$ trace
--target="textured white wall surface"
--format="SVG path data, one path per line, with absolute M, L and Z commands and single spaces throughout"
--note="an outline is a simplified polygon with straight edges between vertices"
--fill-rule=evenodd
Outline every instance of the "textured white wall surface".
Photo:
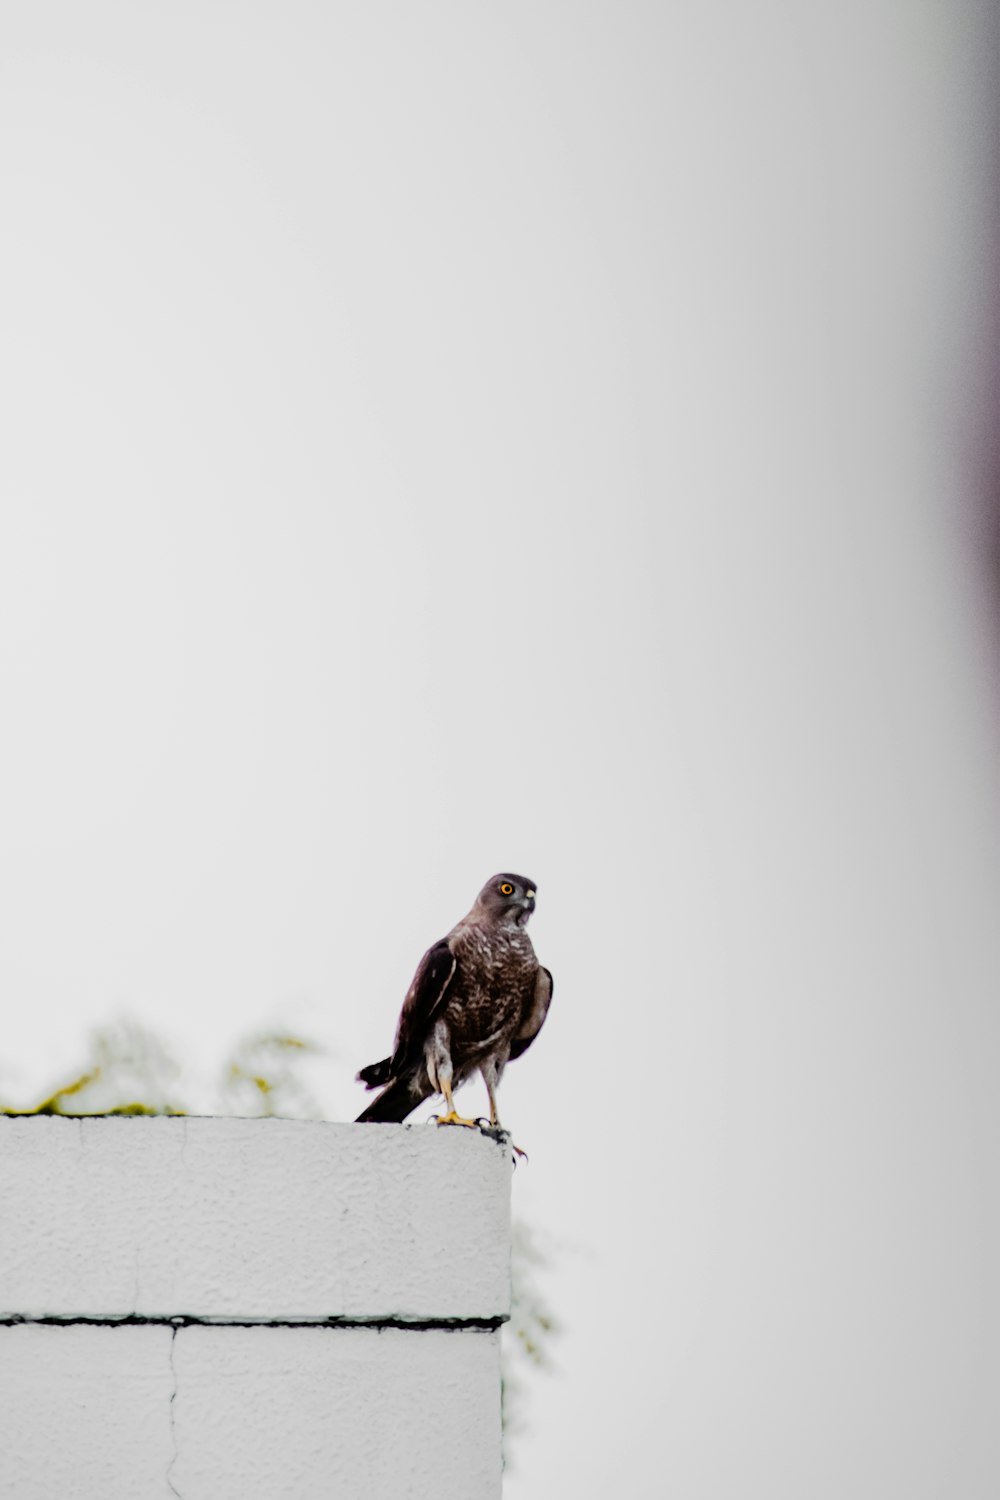
M 499 1494 L 498 1332 L 482 1330 L 260 1326 L 23 1325 L 0 1329 L 0 1494 L 19 1500 L 275 1500 L 489 1500 Z
M 364 1127 L 303 1121 L 141 1118 L 0 1118 L 0 1316 L 189 1316 L 243 1320 L 490 1318 L 507 1316 L 509 1301 L 509 1152 L 479 1132 L 422 1125 Z
M 499 1331 L 509 1307 L 509 1151 L 478 1132 L 411 1127 L 194 1119 L 0 1119 L 0 1410 L 0 1494 L 22 1500 L 160 1500 L 274 1500 L 313 1497 L 488 1500 L 500 1494 Z
M 0 1328 L 0 1406 L 2 1410 L 0 1449 L 0 1494 L 15 1500 L 53 1500 L 57 1497 L 127 1497 L 154 1500 L 171 1494 L 167 1477 L 174 1455 L 171 1427 L 171 1348 L 174 1330 L 167 1326 L 100 1326 L 75 1324 L 62 1327 L 27 1324 Z

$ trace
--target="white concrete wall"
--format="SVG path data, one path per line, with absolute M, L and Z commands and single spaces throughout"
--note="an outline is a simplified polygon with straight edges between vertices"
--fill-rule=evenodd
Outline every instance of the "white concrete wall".
M 0 1119 L 0 1494 L 22 1500 L 159 1500 L 270 1500 L 323 1498 L 493 1500 L 500 1494 L 499 1327 L 509 1310 L 509 1150 L 477 1132 L 401 1126 L 195 1119 Z

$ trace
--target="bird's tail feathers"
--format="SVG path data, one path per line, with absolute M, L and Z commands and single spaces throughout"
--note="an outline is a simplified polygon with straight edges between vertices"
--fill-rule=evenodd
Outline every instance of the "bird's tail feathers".
M 433 1090 L 422 1089 L 415 1075 L 411 1073 L 392 1080 L 357 1118 L 357 1122 L 402 1122 Z M 365 1069 L 359 1077 L 363 1077 L 373 1069 Z M 379 1068 L 383 1064 L 375 1064 L 372 1068 Z
M 364 1083 L 370 1089 L 383 1086 L 391 1080 L 391 1058 L 387 1057 L 361 1069 L 356 1076 L 358 1082 Z

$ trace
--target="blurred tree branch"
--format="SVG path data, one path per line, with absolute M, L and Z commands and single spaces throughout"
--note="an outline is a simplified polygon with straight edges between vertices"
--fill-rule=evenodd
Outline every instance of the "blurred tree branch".
M 322 1111 L 306 1086 L 297 1075 L 296 1063 L 301 1058 L 318 1050 L 312 1043 L 291 1035 L 280 1033 L 263 1033 L 248 1038 L 237 1044 L 224 1068 L 221 1092 L 222 1113 L 254 1117 L 270 1117 L 321 1118 Z
M 60 1086 L 38 1104 L 26 1109 L 2 1108 L 2 1114 L 19 1116 L 46 1115 L 86 1116 L 93 1115 L 174 1115 L 186 1113 L 175 1092 L 181 1068 L 161 1039 L 147 1029 L 133 1022 L 122 1021 L 94 1032 L 91 1041 L 91 1054 L 75 1079 Z
M 525 1394 L 523 1377 L 519 1372 L 526 1367 L 549 1371 L 553 1368 L 550 1352 L 551 1340 L 560 1333 L 560 1326 L 539 1288 L 539 1279 L 550 1266 L 550 1256 L 540 1243 L 538 1234 L 522 1220 L 513 1220 L 511 1234 L 511 1278 L 512 1282 L 511 1317 L 502 1334 L 501 1399 L 505 1467 L 509 1466 L 509 1441 L 526 1425 L 521 1415 Z

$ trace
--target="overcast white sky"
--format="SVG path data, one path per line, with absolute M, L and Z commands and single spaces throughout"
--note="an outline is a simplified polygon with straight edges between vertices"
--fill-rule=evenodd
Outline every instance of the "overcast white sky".
M 509 1500 L 616 1494 L 698 1500 L 988 1499 L 1000 1483 L 997 1274 L 997 719 L 976 522 L 987 394 L 996 39 L 987 3 L 701 4 L 51 3 L 4 0 L 0 8 L 0 991 L 4 999 L 0 1092 L 27 1102 L 78 1062 L 92 1026 L 127 1013 L 163 1033 L 185 1056 L 203 1108 L 229 1042 L 262 1024 L 298 1027 L 332 1050 L 311 1078 L 333 1119 L 358 1112 L 354 1069 L 385 1052 L 415 961 L 502 867 L 538 881 L 535 945 L 557 981 L 547 1032 L 503 1082 L 501 1111 L 532 1158 L 514 1181 L 515 1208 L 553 1245 L 558 1376 L 535 1383 Z

